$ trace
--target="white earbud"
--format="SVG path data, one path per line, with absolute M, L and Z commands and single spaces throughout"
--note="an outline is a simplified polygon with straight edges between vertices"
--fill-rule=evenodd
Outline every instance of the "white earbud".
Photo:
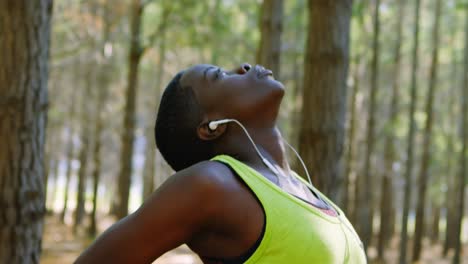
M 232 122 L 233 122 L 233 119 L 223 119 L 221 120 L 213 121 L 209 122 L 209 124 L 208 125 L 211 130 L 216 130 L 218 126 L 218 125 L 227 123 Z

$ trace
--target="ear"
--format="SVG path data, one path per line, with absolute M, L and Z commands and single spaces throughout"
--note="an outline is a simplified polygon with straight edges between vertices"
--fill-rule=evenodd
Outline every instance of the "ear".
M 222 124 L 218 125 L 217 129 L 213 130 L 209 128 L 209 122 L 213 120 L 204 119 L 197 128 L 197 132 L 198 136 L 200 139 L 210 141 L 208 140 L 213 140 L 219 137 L 225 133 L 227 126 L 227 124 Z

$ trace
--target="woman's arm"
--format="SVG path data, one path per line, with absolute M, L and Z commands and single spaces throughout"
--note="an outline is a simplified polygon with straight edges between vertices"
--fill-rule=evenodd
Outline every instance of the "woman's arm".
M 215 197 L 219 195 L 220 189 L 210 175 L 210 170 L 205 169 L 201 166 L 195 166 L 171 176 L 137 211 L 119 221 L 102 234 L 76 261 L 76 263 L 150 263 L 166 252 L 190 240 L 197 232 L 201 230 L 218 210 Z

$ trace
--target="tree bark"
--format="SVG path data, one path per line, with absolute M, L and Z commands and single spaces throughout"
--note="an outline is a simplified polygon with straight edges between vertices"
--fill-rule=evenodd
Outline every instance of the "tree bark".
M 128 213 L 128 206 L 131 182 L 132 170 L 132 165 L 134 136 L 135 122 L 136 102 L 138 86 L 138 78 L 139 64 L 143 53 L 143 49 L 140 36 L 142 15 L 144 6 L 141 0 L 132 0 L 131 9 L 131 37 L 128 61 L 129 65 L 128 72 L 128 78 L 127 82 L 125 111 L 124 116 L 122 136 L 121 143 L 122 141 L 121 151 L 120 172 L 118 182 L 118 201 L 116 211 L 116 215 L 119 219 L 125 217 Z
M 82 129 L 81 134 L 81 147 L 79 157 L 80 163 L 80 167 L 78 173 L 78 183 L 77 190 L 76 205 L 74 217 L 74 222 L 73 231 L 76 233 L 78 226 L 81 225 L 85 212 L 85 185 L 87 172 L 87 168 L 89 147 L 89 136 L 91 131 L 89 118 L 90 114 L 89 112 L 88 101 L 83 99 L 91 97 L 91 87 L 92 71 L 87 71 L 85 79 L 86 79 L 85 87 L 83 95 L 81 119 L 81 124 Z M 89 67 L 90 70 L 93 67 Z
M 427 184 L 429 176 L 428 174 L 429 164 L 431 156 L 431 151 L 430 151 L 433 120 L 433 106 L 435 90 L 437 86 L 437 82 L 439 54 L 439 31 L 440 17 L 442 5 L 442 0 L 436 0 L 435 15 L 435 19 L 432 36 L 433 36 L 432 43 L 433 47 L 432 54 L 432 59 L 430 69 L 430 77 L 426 105 L 426 121 L 423 142 L 423 149 L 420 173 L 418 183 L 417 208 L 415 224 L 415 229 L 412 260 L 417 261 L 419 260 L 422 246 L 422 239 L 424 231 L 424 224 L 426 200 Z
M 348 66 L 349 62 L 349 35 L 352 0 L 332 1 L 317 1 L 309 0 L 308 4 L 309 14 L 309 21 L 304 74 L 303 105 L 299 138 L 299 151 L 312 173 L 312 177 L 315 185 L 333 199 L 339 202 L 339 193 L 342 176 L 341 162 L 343 150 L 346 104 Z
M 453 259 L 453 264 L 459 264 L 461 260 L 462 241 L 461 240 L 462 228 L 464 212 L 466 177 L 467 170 L 466 167 L 466 161 L 468 138 L 468 67 L 468 8 L 466 8 L 465 23 L 465 42 L 464 61 L 463 82 L 461 86 L 461 125 L 461 135 L 462 149 L 460 153 L 460 170 L 457 178 L 458 196 L 456 200 L 457 204 L 457 214 L 454 234 L 456 239 L 455 244 L 455 253 Z
M 283 25 L 283 0 L 264 0 L 262 4 L 260 18 L 260 28 L 261 36 L 259 46 L 257 52 L 257 63 L 262 65 L 272 70 L 276 79 L 280 79 L 280 66 L 281 44 L 281 37 Z
M 50 158 L 51 152 L 47 150 L 47 147 L 43 147 L 46 149 L 44 155 L 44 169 L 43 167 L 44 173 L 43 171 L 44 179 L 44 193 L 45 205 L 47 211 L 47 201 L 49 182 L 49 176 L 51 168 L 51 163 L 53 164 L 54 161 Z M 46 128 L 46 132 L 47 134 L 47 130 Z
M 455 150 L 453 125 L 452 127 L 451 124 L 446 132 L 447 142 L 447 150 L 445 154 L 447 158 L 446 167 L 447 187 L 445 197 L 446 219 L 445 238 L 443 248 L 443 257 L 447 256 L 448 250 L 454 248 L 455 242 L 454 232 L 455 222 L 456 206 L 454 202 L 456 198 L 456 194 L 454 166 L 454 161 Z M 456 123 L 455 116 L 456 116 L 455 109 L 455 103 L 457 94 L 453 89 L 459 85 L 458 79 L 458 55 L 455 49 L 452 49 L 451 54 L 451 68 L 449 98 L 447 113 L 449 114 L 447 123 L 452 124 Z M 457 32 L 457 17 L 453 15 L 452 20 L 451 45 L 454 45 Z
M 52 172 L 55 167 L 55 164 L 57 161 L 53 159 L 48 160 L 48 158 L 46 158 L 44 163 L 49 165 L 44 165 L 46 166 L 44 167 L 48 166 L 47 167 L 44 171 L 45 174 L 44 185 L 45 205 L 47 212 L 50 212 L 49 207 L 49 200 L 50 202 L 49 195 L 50 188 L 53 187 L 53 178 L 51 179 L 50 175 L 52 174 L 53 176 Z
M 150 196 L 154 189 L 155 183 L 154 184 L 155 175 L 156 149 L 152 135 L 154 135 L 153 131 L 155 130 L 151 127 L 147 127 L 146 130 L 146 136 L 147 140 L 146 147 L 146 155 L 144 167 L 143 181 L 142 200 L 143 201 Z
M 157 152 L 156 145 L 154 139 L 154 124 L 155 120 L 149 120 L 146 129 L 146 138 L 147 142 L 146 151 L 146 158 L 144 166 L 143 192 L 142 195 L 143 200 L 145 199 L 154 191 L 155 185 L 156 158 Z M 166 32 L 170 10 L 168 6 L 164 6 L 162 20 L 159 26 L 159 47 L 158 51 L 159 55 L 159 64 L 156 73 L 156 85 L 157 93 L 155 97 L 157 101 L 161 98 L 162 90 L 162 81 L 166 55 Z M 152 97 L 148 103 L 150 111 L 153 111 L 158 108 L 158 103 L 153 100 L 156 100 Z M 219 1 L 217 1 L 215 8 L 219 8 Z M 152 114 L 148 116 L 153 116 Z
M 94 131 L 95 136 L 95 140 L 93 152 L 93 161 L 94 165 L 92 173 L 92 191 L 93 189 L 92 198 L 92 211 L 90 215 L 90 225 L 88 229 L 88 235 L 92 237 L 96 236 L 97 230 L 97 220 L 96 216 L 97 212 L 98 190 L 100 180 L 101 168 L 101 136 L 103 128 L 103 116 L 103 110 L 106 100 L 107 89 L 108 83 L 108 65 L 107 58 L 105 58 L 101 68 L 101 74 L 99 84 L 100 89 L 97 91 L 96 110 L 96 117 L 94 121 L 95 130 Z
M 348 121 L 349 122 L 348 135 L 347 153 L 344 179 L 343 183 L 344 187 L 343 198 L 343 206 L 342 210 L 346 213 L 349 214 L 351 210 L 350 205 L 350 177 L 354 167 L 354 159 L 355 151 L 354 147 L 355 143 L 356 125 L 356 101 L 359 88 L 359 76 L 358 69 L 356 69 L 353 75 L 353 85 L 350 103 L 350 117 Z M 356 63 L 356 68 L 359 68 L 359 63 Z M 355 178 L 355 184 L 357 182 Z
M 361 87 L 365 65 L 365 55 L 367 52 L 367 47 L 363 44 L 367 42 L 368 36 L 365 28 L 364 19 L 364 10 L 367 9 L 368 4 L 368 0 L 363 0 L 359 1 L 354 1 L 354 5 L 358 6 L 362 9 L 354 19 L 356 19 L 359 26 L 360 38 L 355 45 L 359 52 L 355 52 L 354 56 L 355 65 L 355 69 L 352 74 L 353 76 L 353 93 L 351 99 L 350 121 L 349 119 L 350 128 L 348 132 L 348 145 L 345 181 L 350 182 L 350 176 L 354 173 L 352 188 L 352 202 L 350 196 L 351 193 L 348 186 L 348 198 L 344 197 L 345 201 L 348 199 L 348 214 L 351 222 L 358 233 L 360 227 L 358 219 L 359 197 L 362 186 L 364 184 L 359 172 L 357 173 L 358 168 L 358 163 L 355 159 L 359 149 L 356 142 L 357 138 L 356 131 L 359 127 L 356 117 L 362 113 L 362 107 L 357 107 L 362 104 L 358 100 L 359 91 Z
M 402 44 L 402 37 L 404 13 L 404 0 L 398 0 L 398 19 L 396 31 L 397 32 L 397 36 L 394 53 L 393 81 L 390 108 L 390 114 L 387 125 L 385 143 L 385 149 L 384 151 L 385 161 L 383 177 L 381 188 L 380 219 L 380 229 L 377 248 L 378 254 L 378 258 L 382 260 L 384 259 L 384 251 L 392 235 L 391 228 L 392 211 L 394 210 L 393 198 L 393 182 L 392 180 L 394 176 L 393 169 L 393 165 L 396 159 L 394 128 L 393 128 L 396 124 L 398 116 L 398 103 L 400 91 L 401 44 Z
M 293 46 L 294 51 L 291 62 L 292 66 L 292 74 L 291 78 L 293 83 L 290 87 L 291 100 L 292 104 L 288 120 L 285 125 L 295 129 L 290 129 L 286 136 L 292 146 L 298 146 L 299 129 L 296 128 L 300 121 L 301 106 L 303 81 L 303 66 L 304 62 L 303 55 L 299 50 L 302 50 L 303 46 L 299 40 L 303 39 L 306 33 L 304 30 L 296 30 L 293 35 L 292 38 L 298 41 Z M 298 20 L 297 26 L 303 25 L 299 21 L 303 21 L 306 15 L 303 11 L 306 5 L 306 1 L 297 1 L 293 9 L 291 16 L 294 16 L 294 20 Z M 295 155 L 290 158 L 290 164 L 293 170 L 302 172 L 303 168 L 300 166 L 299 161 Z
M 96 117 L 94 122 L 95 130 L 94 129 L 95 136 L 95 140 L 93 152 L 93 161 L 94 165 L 92 173 L 93 182 L 92 185 L 93 194 L 92 192 L 92 211 L 90 215 L 90 225 L 88 229 L 88 235 L 92 237 L 96 236 L 97 230 L 97 221 L 96 216 L 97 212 L 98 190 L 100 178 L 101 170 L 101 137 L 103 125 L 102 124 L 102 114 L 105 102 L 107 86 L 108 85 L 107 70 L 106 63 L 104 63 L 102 69 L 100 80 L 100 88 L 98 92 L 96 103 Z
M 47 213 L 53 213 L 54 203 L 56 196 L 55 196 L 57 188 L 57 175 L 58 167 L 60 164 L 60 154 L 62 143 L 60 134 L 62 126 L 62 122 L 54 122 L 49 120 L 47 130 L 47 138 L 55 139 L 54 143 L 48 142 L 45 147 L 50 159 L 49 166 L 50 167 L 46 170 L 47 174 L 45 181 L 45 201 Z M 51 84 L 48 88 L 50 89 Z
M 60 221 L 65 224 L 65 217 L 68 209 L 69 191 L 71 176 L 73 172 L 72 166 L 72 162 L 74 158 L 74 148 L 73 137 L 75 133 L 74 128 L 75 128 L 74 123 L 76 112 L 76 100 L 74 99 L 71 102 L 71 108 L 69 114 L 68 130 L 68 134 L 66 146 L 66 174 L 65 172 L 66 177 L 64 191 L 63 205 L 62 210 L 60 214 Z M 77 89 L 74 89 L 72 93 L 72 98 L 75 98 L 76 93 Z
M 96 105 L 95 109 L 96 113 L 94 121 L 94 137 L 93 160 L 94 166 L 92 172 L 92 211 L 90 215 L 90 224 L 88 228 L 88 236 L 93 237 L 97 234 L 97 214 L 98 190 L 101 172 L 101 147 L 102 143 L 101 138 L 103 127 L 103 114 L 108 92 L 109 80 L 109 73 L 112 65 L 111 58 L 112 54 L 111 50 L 112 46 L 109 41 L 110 37 L 111 18 L 110 13 L 110 0 L 104 0 L 102 3 L 102 19 L 104 23 L 103 28 L 101 44 L 101 51 L 99 75 L 97 80 L 99 89 L 97 90 L 96 101 Z
M 440 230 L 439 226 L 440 218 L 440 213 L 441 209 L 439 204 L 434 203 L 431 225 L 431 231 L 430 233 L 432 245 L 438 242 L 439 240 Z
M 52 212 L 50 204 L 51 197 L 50 192 L 53 188 L 56 183 L 55 176 L 55 169 L 60 157 L 57 154 L 59 147 L 61 146 L 59 136 L 60 128 L 58 122 L 52 122 L 49 120 L 47 125 L 46 134 L 48 138 L 56 139 L 56 141 L 52 143 L 48 142 L 45 147 L 45 191 L 44 189 L 45 197 L 45 202 L 47 213 L 51 213 Z M 49 91 L 51 86 L 49 85 Z
M 355 164 L 354 157 L 357 151 L 354 147 L 356 146 L 356 116 L 358 115 L 357 102 L 356 102 L 359 89 L 361 85 L 361 74 L 360 68 L 361 67 L 360 63 L 355 67 L 357 68 L 353 75 L 353 91 L 351 103 L 350 124 L 350 129 L 348 135 L 348 154 L 345 174 L 349 174 L 344 177 L 349 177 L 353 169 L 356 170 L 356 166 Z M 354 181 L 353 198 L 352 206 L 348 206 L 348 209 L 350 220 L 357 229 L 359 227 L 357 217 L 357 210 L 359 203 L 358 199 L 359 195 L 360 187 L 360 177 L 358 177 L 358 173 L 355 173 Z
M 447 151 L 446 155 L 447 159 L 446 171 L 447 175 L 447 188 L 445 197 L 446 219 L 445 238 L 443 247 L 443 251 L 442 255 L 445 257 L 447 256 L 449 249 L 453 249 L 455 244 L 455 239 L 454 234 L 455 224 L 456 206 L 454 202 L 453 202 L 456 198 L 456 191 L 453 166 L 451 159 L 454 155 L 454 136 L 450 131 L 448 136 Z M 450 100 L 449 107 L 449 113 L 454 117 L 453 110 L 453 104 L 455 95 L 452 95 Z M 451 79 L 455 82 L 456 79 Z
M 371 161 L 374 149 L 374 145 L 375 109 L 377 93 L 379 88 L 378 80 L 379 74 L 379 52 L 380 47 L 379 43 L 380 33 L 380 0 L 376 0 L 374 8 L 373 36 L 372 47 L 373 53 L 371 65 L 371 79 L 369 101 L 368 117 L 366 139 L 367 141 L 364 168 L 364 187 L 359 196 L 359 222 L 361 226 L 359 229 L 362 233 L 360 235 L 366 250 L 370 244 L 373 232 L 373 215 L 374 211 L 373 206 L 373 181 Z
M 54 177 L 53 182 L 54 180 L 54 186 L 50 200 L 51 205 L 51 211 L 54 212 L 54 208 L 56 200 L 57 200 L 58 189 L 58 183 L 60 167 L 61 155 L 59 154 L 57 154 L 56 162 L 54 165 Z
M 0 263 L 39 263 L 45 210 L 44 175 L 44 151 L 48 101 L 47 85 L 48 79 L 48 64 L 50 40 L 50 30 L 52 10 L 52 1 L 48 0 L 27 1 L 23 0 L 6 0 L 0 2 L 0 57 L 3 61 L 0 65 L 0 124 L 0 254 Z
M 407 149 L 407 157 L 405 174 L 404 197 L 404 201 L 402 217 L 402 223 L 400 239 L 400 249 L 399 264 L 405 264 L 407 261 L 407 224 L 410 204 L 410 200 L 412 185 L 413 156 L 413 151 L 415 128 L 415 112 L 417 96 L 417 73 L 419 66 L 419 59 L 418 55 L 419 47 L 419 30 L 420 10 L 421 0 L 416 0 L 414 15 L 415 19 L 413 36 L 414 44 L 412 51 L 411 85 L 411 98 L 409 114 L 409 127 Z

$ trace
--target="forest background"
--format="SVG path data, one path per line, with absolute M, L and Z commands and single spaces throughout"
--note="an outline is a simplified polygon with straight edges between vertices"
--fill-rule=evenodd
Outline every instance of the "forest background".
M 0 5 L 0 107 L 0 201 L 5 209 L 0 215 L 0 260 L 22 259 L 31 252 L 44 263 L 70 263 L 98 234 L 115 221 L 136 210 L 143 200 L 173 173 L 155 147 L 153 131 L 156 112 L 162 91 L 176 73 L 194 64 L 209 63 L 229 69 L 242 63 L 261 64 L 273 71 L 276 79 L 284 83 L 287 91 L 282 106 L 278 123 L 284 137 L 299 150 L 313 176 L 313 183 L 340 205 L 359 233 L 371 261 L 378 263 L 468 263 L 468 227 L 466 193 L 468 86 L 468 0 L 340 0 L 326 1 L 236 0 L 179 1 L 157 0 L 57 0 L 39 0 L 34 3 L 23 1 L 3 1 Z M 158 263 L 198 263 L 198 259 L 183 246 L 165 255 Z M 22 154 L 14 143 L 24 134 L 31 135 L 33 150 Z M 10 216 L 26 208 L 38 216 L 32 221 L 15 221 Z M 15 115 L 29 114 L 38 126 L 13 125 Z M 8 233 L 12 227 L 37 235 L 28 239 Z M 13 97 L 33 103 L 38 108 L 18 107 Z M 13 164 L 34 163 L 29 172 L 18 169 Z M 291 154 L 291 164 L 301 173 L 301 168 Z M 21 67 L 24 57 L 38 64 L 26 63 Z M 44 222 L 41 211 L 44 204 L 47 211 Z M 14 41 L 25 44 L 12 49 Z M 28 191 L 41 194 L 32 197 Z

